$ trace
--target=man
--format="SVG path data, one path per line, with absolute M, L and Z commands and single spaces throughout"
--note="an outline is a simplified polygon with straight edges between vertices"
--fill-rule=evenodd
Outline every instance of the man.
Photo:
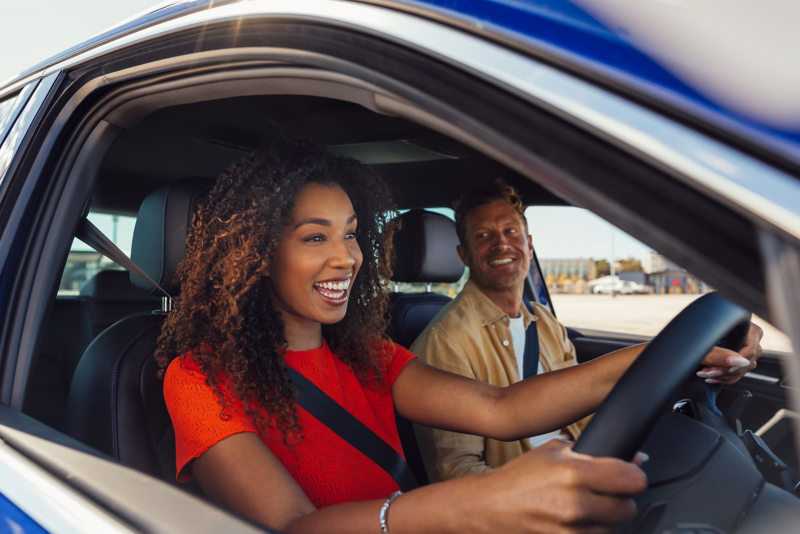
M 534 303 L 532 314 L 523 303 L 523 288 L 533 254 L 532 240 L 528 232 L 521 200 L 512 187 L 499 180 L 466 192 L 456 204 L 456 227 L 459 239 L 458 254 L 469 270 L 469 279 L 462 292 L 437 315 L 410 348 L 425 362 L 439 368 L 501 387 L 509 386 L 524 377 L 577 365 L 575 349 L 568 337 L 566 330 L 544 306 Z M 514 442 L 503 442 L 481 437 L 417 426 L 417 435 L 430 481 L 434 482 L 493 469 L 552 439 L 576 440 L 589 417 L 558 431 Z M 736 369 L 705 369 L 702 377 L 714 382 L 731 383 L 753 367 L 760 352 L 761 329 L 753 324 L 747 343 L 740 353 L 752 355 L 752 361 L 740 356 L 730 362 Z M 526 338 L 535 340 L 535 336 L 526 336 L 528 328 L 535 328 L 538 335 L 538 368 L 523 369 Z M 548 406 L 531 406 L 530 410 L 547 410 Z

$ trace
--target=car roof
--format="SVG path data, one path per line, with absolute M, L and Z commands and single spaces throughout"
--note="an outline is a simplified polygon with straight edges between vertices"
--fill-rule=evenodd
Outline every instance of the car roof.
M 792 66 L 800 49 L 800 34 L 784 20 L 800 12 L 800 8 L 792 7 L 792 12 L 763 9 L 757 10 L 758 24 L 748 17 L 752 12 L 733 6 L 725 13 L 699 9 L 688 9 L 680 2 L 640 2 L 636 0 L 609 2 L 593 0 L 438 0 L 394 0 L 387 3 L 426 7 L 443 18 L 468 23 L 471 29 L 499 37 L 507 43 L 543 53 L 556 63 L 566 62 L 591 79 L 600 80 L 650 103 L 665 104 L 705 123 L 747 139 L 800 163 L 800 102 L 794 96 L 800 88 L 800 77 Z M 695 36 L 693 54 L 680 54 L 683 50 L 677 41 L 691 36 L 693 27 L 704 32 Z M 742 87 L 730 82 L 737 74 Z M 659 34 L 660 39 L 647 39 L 650 33 Z M 770 38 L 769 31 L 780 33 L 779 38 Z M 765 76 L 763 82 L 754 81 L 755 75 Z M 755 72 L 760 63 L 769 67 Z
M 648 31 L 648 17 L 625 18 L 623 13 L 631 7 L 628 0 L 609 3 L 592 0 L 576 0 L 587 9 L 566 0 L 359 0 L 413 13 L 441 21 L 527 51 L 658 108 L 677 112 L 681 118 L 739 140 L 743 139 L 757 147 L 790 162 L 795 169 L 800 163 L 800 102 L 793 98 L 781 102 L 793 108 L 758 114 L 758 106 L 770 103 L 770 94 L 758 94 L 748 100 L 757 105 L 748 107 L 746 95 L 719 96 L 698 80 L 686 75 L 686 70 L 674 65 L 667 66 L 663 54 L 670 46 L 644 44 L 634 38 Z M 167 0 L 81 43 L 0 84 L 0 89 L 69 58 L 135 31 L 194 12 L 237 2 L 241 0 Z M 781 42 L 787 50 L 781 50 L 750 36 L 752 56 L 775 60 L 776 54 L 800 50 L 800 32 L 795 37 Z M 694 26 L 713 28 L 721 24 L 712 13 L 696 11 Z M 800 81 L 793 69 L 785 68 L 785 84 L 770 80 L 772 87 L 784 86 L 784 94 Z M 664 22 L 663 14 L 682 9 L 680 3 L 661 2 L 659 23 Z M 786 14 L 764 10 L 758 14 L 767 22 L 780 22 Z M 709 34 L 709 42 L 722 34 Z M 771 28 L 772 23 L 754 26 Z M 714 75 L 716 68 L 704 70 Z M 737 107 L 732 101 L 746 104 Z

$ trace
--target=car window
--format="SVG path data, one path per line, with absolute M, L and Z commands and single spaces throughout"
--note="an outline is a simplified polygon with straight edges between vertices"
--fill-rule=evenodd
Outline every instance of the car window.
M 394 283 L 392 290 L 396 292 L 409 293 L 419 293 L 429 291 L 439 294 L 454 297 L 461 291 L 468 278 L 468 270 L 466 267 L 462 276 L 457 282 L 451 284 L 437 283 L 431 284 L 429 289 L 428 284 L 422 283 L 405 283 L 407 282 Z M 426 210 L 441 214 L 453 220 L 455 217 L 454 211 L 450 208 L 426 208 Z M 410 210 L 398 210 L 401 214 Z
M 676 315 L 692 301 L 713 288 L 662 255 L 581 207 L 527 207 L 526 217 L 543 276 L 557 317 L 564 325 L 613 332 L 651 336 L 657 334 Z M 788 337 L 759 317 L 752 319 L 764 329 L 763 347 L 767 350 L 791 352 L 791 344 Z
M 58 296 L 74 296 L 79 294 L 80 290 L 87 281 L 100 271 L 105 270 L 123 270 L 123 268 L 102 255 L 78 239 L 74 239 L 72 244 L 58 290 Z M 88 218 L 94 225 L 110 239 L 126 254 L 130 255 L 133 232 L 136 218 L 131 216 L 114 215 L 90 212 Z

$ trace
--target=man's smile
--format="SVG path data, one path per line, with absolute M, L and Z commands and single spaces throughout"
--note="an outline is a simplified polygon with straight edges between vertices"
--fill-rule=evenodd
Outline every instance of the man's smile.
M 488 264 L 492 267 L 494 267 L 507 264 L 512 262 L 516 259 L 512 257 L 500 257 L 502 258 L 498 258 L 488 261 Z

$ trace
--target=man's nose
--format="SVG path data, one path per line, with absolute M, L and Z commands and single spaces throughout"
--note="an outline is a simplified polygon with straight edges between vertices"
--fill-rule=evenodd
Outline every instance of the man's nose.
M 506 235 L 501 232 L 499 232 L 494 235 L 493 244 L 493 248 L 497 249 L 501 249 L 507 247 L 509 243 Z

